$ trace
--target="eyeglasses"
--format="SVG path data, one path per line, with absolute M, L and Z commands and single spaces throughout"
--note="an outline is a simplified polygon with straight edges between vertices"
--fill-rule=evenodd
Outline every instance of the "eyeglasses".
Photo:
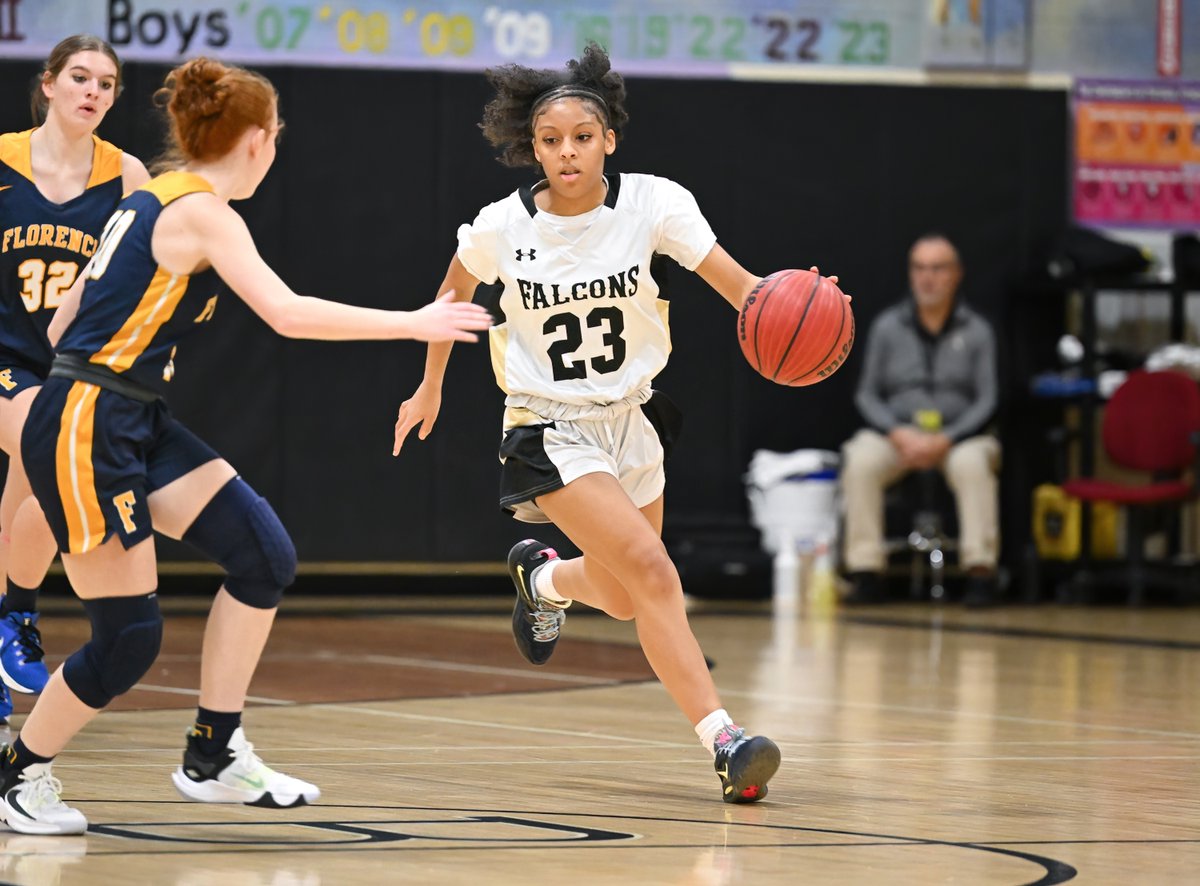
M 953 270 L 957 268 L 957 264 L 953 262 L 931 263 L 928 264 L 916 262 L 910 262 L 909 267 L 910 271 L 914 273 L 930 272 L 933 273 L 945 273 Z

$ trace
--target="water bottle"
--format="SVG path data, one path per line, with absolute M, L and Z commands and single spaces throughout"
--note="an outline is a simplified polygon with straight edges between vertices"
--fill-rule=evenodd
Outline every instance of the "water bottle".
M 831 553 L 828 539 L 822 538 L 817 541 L 808 591 L 808 603 L 809 611 L 814 614 L 831 613 L 836 606 L 837 597 Z

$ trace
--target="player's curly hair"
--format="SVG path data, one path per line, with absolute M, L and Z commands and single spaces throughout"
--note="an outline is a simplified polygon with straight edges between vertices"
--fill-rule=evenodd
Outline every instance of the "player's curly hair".
M 486 76 L 496 92 L 496 97 L 486 105 L 480 127 L 490 144 L 501 149 L 498 161 L 509 167 L 538 166 L 532 144 L 532 129 L 535 112 L 553 90 L 556 96 L 576 98 L 590 105 L 608 129 L 612 129 L 619 141 L 629 116 L 625 108 L 626 92 L 623 77 L 612 69 L 608 53 L 595 43 L 589 43 L 578 60 L 569 60 L 565 70 L 539 70 L 513 64 L 487 69 Z

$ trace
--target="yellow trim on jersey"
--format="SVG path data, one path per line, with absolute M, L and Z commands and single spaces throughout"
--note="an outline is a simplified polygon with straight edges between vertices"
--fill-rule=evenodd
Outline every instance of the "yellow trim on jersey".
M 497 383 L 506 396 L 509 392 L 506 385 L 506 354 L 508 343 L 508 328 L 503 324 L 492 326 L 489 330 L 489 345 L 491 362 Z
M 114 336 L 91 358 L 91 362 L 104 364 L 118 373 L 129 369 L 150 344 L 161 326 L 170 319 L 187 289 L 189 277 L 185 275 L 175 275 L 159 267 L 137 306 Z
M 104 519 L 96 493 L 92 456 L 96 403 L 101 389 L 97 386 L 82 382 L 75 382 L 68 393 L 62 416 L 56 447 L 57 485 L 68 529 L 70 554 L 85 553 L 103 542 L 105 535 Z
M 33 129 L 21 132 L 0 134 L 0 160 L 30 181 L 34 181 L 32 171 L 30 141 L 29 137 Z
M 514 428 L 545 424 L 547 420 L 525 407 L 506 406 L 503 415 L 502 430 L 506 432 Z
M 121 176 L 123 152 L 114 145 L 93 135 L 93 159 L 90 177 L 86 185 L 85 190 L 101 185 Z M 30 137 L 34 129 L 0 135 L 0 160 L 30 181 L 34 181 L 31 154 Z
M 88 189 L 121 177 L 123 152 L 114 145 L 93 135 L 94 146 L 92 172 L 86 187 Z
M 196 174 L 182 171 L 171 171 L 158 176 L 145 183 L 139 190 L 148 191 L 154 195 L 164 207 L 174 200 L 191 193 L 201 192 L 214 193 L 212 185 L 204 178 Z

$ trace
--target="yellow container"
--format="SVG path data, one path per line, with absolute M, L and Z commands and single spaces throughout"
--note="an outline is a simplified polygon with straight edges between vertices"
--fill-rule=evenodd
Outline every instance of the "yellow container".
M 1080 556 L 1082 501 L 1067 495 L 1058 485 L 1044 484 L 1035 488 L 1033 495 L 1033 535 L 1039 557 L 1045 559 L 1074 560 Z M 1120 509 L 1114 503 L 1102 502 L 1092 504 L 1091 555 L 1097 559 L 1116 558 L 1119 554 L 1118 542 Z

